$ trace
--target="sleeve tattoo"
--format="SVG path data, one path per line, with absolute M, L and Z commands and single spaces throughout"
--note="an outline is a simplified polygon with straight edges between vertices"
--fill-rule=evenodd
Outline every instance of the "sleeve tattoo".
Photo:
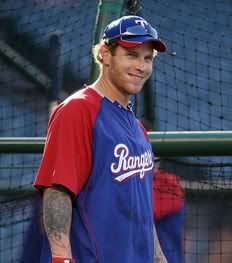
M 67 191 L 61 187 L 54 188 L 50 188 L 46 189 L 44 194 L 43 201 L 43 213 L 45 230 L 49 240 L 51 247 L 53 255 L 60 255 L 59 251 L 66 250 L 70 250 L 70 242 L 69 244 L 71 221 L 72 209 L 72 205 L 71 198 Z

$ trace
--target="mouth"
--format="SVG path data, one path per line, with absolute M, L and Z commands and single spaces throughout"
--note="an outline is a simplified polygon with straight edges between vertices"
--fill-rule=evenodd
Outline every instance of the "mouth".
M 136 74 L 133 74 L 129 73 L 129 77 L 130 76 L 138 80 L 142 80 L 143 78 L 144 77 Z

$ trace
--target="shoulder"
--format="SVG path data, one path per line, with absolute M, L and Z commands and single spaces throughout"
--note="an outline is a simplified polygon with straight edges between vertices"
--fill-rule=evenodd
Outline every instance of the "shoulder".
M 73 110 L 85 108 L 89 109 L 90 106 L 90 108 L 94 107 L 93 108 L 99 107 L 101 102 L 102 98 L 96 91 L 91 88 L 87 86 L 87 87 L 84 88 L 76 92 L 70 96 L 60 104 L 61 108 L 64 108 L 68 110 Z
M 78 116 L 94 117 L 97 113 L 99 110 L 101 104 L 102 98 L 96 91 L 91 88 L 87 86 L 71 95 L 61 103 L 58 106 L 52 115 L 49 123 L 53 122 L 55 119 L 60 118 L 68 119 L 70 118 L 75 121 L 75 119 L 79 119 Z
M 149 141 L 149 139 L 147 131 L 141 121 L 137 120 L 140 127 L 143 132 L 144 135 L 147 140 Z

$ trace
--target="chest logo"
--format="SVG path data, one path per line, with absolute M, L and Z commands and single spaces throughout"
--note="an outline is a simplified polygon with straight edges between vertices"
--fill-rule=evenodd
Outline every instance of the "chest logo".
M 114 155 L 118 161 L 119 162 L 112 163 L 111 166 L 111 172 L 116 175 L 115 180 L 116 180 L 120 182 L 133 176 L 139 176 L 141 180 L 145 175 L 145 172 L 149 171 L 153 169 L 153 157 L 151 150 L 148 150 L 143 153 L 139 155 L 135 156 L 130 155 L 130 153 L 128 147 L 124 144 L 119 144 L 115 146 L 114 151 Z

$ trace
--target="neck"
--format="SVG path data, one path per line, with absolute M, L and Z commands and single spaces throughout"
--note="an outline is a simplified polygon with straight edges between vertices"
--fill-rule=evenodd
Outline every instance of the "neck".
M 92 85 L 95 90 L 101 95 L 108 98 L 111 102 L 117 101 L 125 108 L 127 108 L 129 102 L 130 96 L 119 91 L 119 89 L 115 86 L 114 86 L 112 82 L 111 82 L 106 78 L 102 75 L 101 75 L 96 82 Z

